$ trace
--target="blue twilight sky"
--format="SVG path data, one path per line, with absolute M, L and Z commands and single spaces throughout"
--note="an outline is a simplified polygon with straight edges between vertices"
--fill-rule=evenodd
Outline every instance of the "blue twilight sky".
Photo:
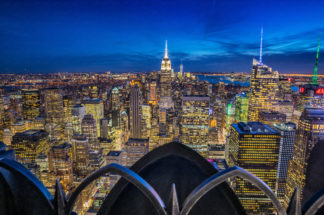
M 260 27 L 264 28 L 264 53 L 263 62 L 276 69 L 281 73 L 312 73 L 314 68 L 317 42 L 320 34 L 324 29 L 324 0 L 291 1 L 222 0 L 108 0 L 104 1 L 92 0 L 61 0 L 57 1 L 41 0 L 1 0 L 0 5 L 0 73 L 11 73 L 86 72 L 103 72 L 109 70 L 113 72 L 147 72 L 159 69 L 164 49 L 165 40 L 168 39 L 169 54 L 173 68 L 177 71 L 182 60 L 184 67 L 184 71 L 197 72 L 250 72 L 253 57 L 258 57 L 260 38 Z M 324 75 L 324 59 L 322 64 L 321 59 L 324 55 L 322 51 L 319 58 L 319 73 Z

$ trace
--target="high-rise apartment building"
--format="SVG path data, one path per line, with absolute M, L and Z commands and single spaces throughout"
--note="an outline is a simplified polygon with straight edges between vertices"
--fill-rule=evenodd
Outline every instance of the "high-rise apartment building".
M 309 164 L 309 157 L 312 151 L 315 146 L 320 140 L 324 140 L 324 109 L 305 108 L 302 114 L 298 123 L 298 127 L 296 132 L 293 156 L 289 163 L 288 172 L 287 182 L 285 194 L 285 202 L 284 206 L 288 207 L 289 200 L 296 186 L 298 186 L 301 192 L 301 197 L 303 194 L 303 189 L 305 185 L 306 175 L 306 171 Z
M 138 86 L 135 86 L 131 88 L 130 95 L 130 134 L 131 138 L 141 138 L 142 136 L 142 128 L 141 130 L 142 124 L 142 95 L 140 90 Z
M 286 186 L 287 177 L 287 173 L 289 161 L 292 157 L 293 153 L 294 143 L 295 138 L 296 126 L 294 123 L 281 123 L 279 124 L 275 124 L 274 123 L 273 128 L 280 133 L 281 137 L 280 138 L 280 142 L 279 157 L 277 175 L 277 184 L 275 192 L 278 198 L 281 202 L 283 204 Z
M 181 133 L 180 138 L 183 144 L 185 144 L 190 147 L 197 151 L 203 155 L 206 155 L 208 149 L 209 127 L 209 120 L 210 100 L 208 96 L 183 96 L 182 106 L 181 127 Z
M 22 103 L 23 115 L 24 119 L 31 120 L 32 120 L 37 116 L 39 115 L 40 111 L 40 95 L 38 89 L 30 90 L 25 89 L 27 90 L 22 90 Z
M 236 165 L 243 168 L 261 179 L 275 192 L 276 187 L 280 142 L 280 133 L 270 127 L 259 122 L 251 122 L 245 123 L 241 122 L 237 124 L 232 124 L 230 134 L 229 141 L 227 147 L 227 161 L 230 167 Z M 257 188 L 253 186 L 248 182 L 240 178 L 236 178 L 233 182 L 233 188 L 247 212 L 252 214 L 269 213 L 273 212 L 273 207 L 271 201 Z

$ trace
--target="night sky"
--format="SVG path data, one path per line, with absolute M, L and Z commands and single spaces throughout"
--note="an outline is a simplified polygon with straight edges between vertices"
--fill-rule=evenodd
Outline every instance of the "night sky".
M 178 72 L 180 62 L 183 62 L 185 72 L 250 72 L 253 57 L 258 57 L 260 41 L 260 30 L 262 25 L 264 30 L 264 53 L 263 62 L 282 73 L 313 73 L 318 39 L 324 28 L 324 1 L 309 0 L 305 1 L 265 1 L 201 0 L 193 1 L 185 0 L 181 1 L 157 0 L 121 0 L 109 1 L 83 0 L 67 1 L 30 0 L 26 1 L 2 0 L 0 4 L 0 73 L 38 73 L 61 72 L 104 72 L 109 70 L 113 72 L 148 72 L 159 69 L 164 49 L 165 40 L 168 40 L 169 54 L 173 68 Z M 324 74 L 324 50 L 319 55 L 319 74 Z M 322 39 L 324 47 L 324 34 Z

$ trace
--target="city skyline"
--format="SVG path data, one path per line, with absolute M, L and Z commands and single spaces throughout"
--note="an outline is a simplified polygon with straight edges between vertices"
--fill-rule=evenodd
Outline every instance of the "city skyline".
M 194 2 L 177 1 L 172 3 L 166 0 L 162 3 L 145 1 L 91 2 L 86 0 L 75 2 L 64 2 L 38 1 L 34 0 L 27 2 L 15 2 L 3 1 L 1 9 L 0 23 L 2 27 L 0 33 L 0 56 L 0 73 L 42 73 L 65 72 L 148 72 L 159 70 L 160 60 L 164 53 L 164 41 L 168 39 L 169 47 L 169 55 L 172 60 L 172 66 L 175 71 L 179 71 L 179 66 L 182 61 L 185 72 L 250 72 L 252 58 L 258 58 L 260 41 L 260 30 L 262 25 L 264 31 L 263 50 L 264 54 L 263 63 L 276 66 L 273 68 L 281 73 L 297 73 L 312 74 L 314 70 L 318 38 L 323 30 L 321 22 L 324 18 L 320 11 L 324 6 L 323 2 L 317 1 L 298 3 L 292 1 L 267 3 L 262 1 L 253 1 L 247 5 L 243 2 L 229 3 L 212 1 Z M 320 52 L 318 70 L 320 75 L 322 70 Z

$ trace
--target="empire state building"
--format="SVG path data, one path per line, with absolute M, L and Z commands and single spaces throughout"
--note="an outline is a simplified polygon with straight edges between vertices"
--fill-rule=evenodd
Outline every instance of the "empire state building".
M 171 95 L 171 62 L 168 56 L 167 42 L 166 40 L 165 50 L 165 54 L 162 60 L 161 67 L 160 85 L 161 87 L 161 97 L 170 97 Z

